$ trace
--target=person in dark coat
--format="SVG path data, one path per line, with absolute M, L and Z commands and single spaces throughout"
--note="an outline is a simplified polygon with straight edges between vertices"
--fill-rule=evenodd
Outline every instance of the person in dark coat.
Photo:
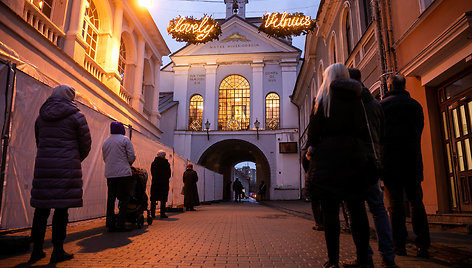
M 160 218 L 167 218 L 169 217 L 165 214 L 166 210 L 166 204 L 168 196 L 169 188 L 169 181 L 171 174 L 170 164 L 166 158 L 166 151 L 160 150 L 151 165 L 152 182 L 151 191 L 151 198 L 150 196 L 151 204 L 151 214 L 153 218 L 155 218 L 156 202 L 160 200 Z
M 395 256 L 393 247 L 392 234 L 388 215 L 384 205 L 384 197 L 383 192 L 380 186 L 380 182 L 378 179 L 377 182 L 369 186 L 367 201 L 369 209 L 373 216 L 375 226 L 377 235 L 378 247 L 382 255 L 383 267 L 397 267 L 395 263 Z M 364 104 L 366 115 L 369 121 L 370 131 L 372 139 L 367 146 L 371 149 L 372 147 L 371 142 L 374 144 L 376 153 L 379 158 L 382 151 L 380 141 L 385 134 L 385 123 L 383 110 L 380 104 L 371 94 L 369 90 L 365 87 L 361 81 L 361 72 L 357 69 L 349 69 L 350 77 L 361 83 L 362 89 L 361 98 Z M 372 258 L 373 252 L 369 245 L 369 262 L 372 263 Z M 343 265 L 346 267 L 355 267 L 358 263 L 356 259 L 354 262 L 349 265 Z M 375 159 L 374 151 L 370 150 L 369 154 L 372 159 Z
M 312 198 L 320 200 L 324 219 L 325 237 L 328 253 L 328 262 L 322 267 L 339 267 L 339 239 L 340 231 L 339 208 L 343 199 L 351 213 L 351 227 L 358 235 L 354 238 L 360 267 L 367 267 L 368 261 L 369 225 L 364 203 L 368 184 L 365 169 L 367 162 L 367 151 L 365 145 L 369 139 L 367 126 L 360 97 L 362 89 L 358 82 L 349 78 L 349 74 L 345 65 L 337 63 L 326 68 L 323 77 L 323 82 L 317 94 L 314 115 L 309 122 L 308 142 L 313 148 L 312 161 L 313 167 L 310 171 L 310 175 L 313 179 L 311 192 Z
M 240 202 L 241 201 L 241 197 L 243 192 L 242 193 L 243 188 L 242 184 L 237 177 L 233 184 L 233 190 L 235 193 L 235 200 L 236 202 Z
M 75 94 L 75 89 L 67 85 L 61 85 L 54 88 L 51 95 L 40 108 L 39 115 L 35 123 L 35 135 L 37 148 L 31 194 L 30 205 L 35 208 L 31 236 L 33 244 L 33 249 L 30 260 L 31 264 L 45 257 L 43 246 L 47 222 L 51 209 L 54 208 L 54 214 L 52 224 L 52 242 L 54 247 L 50 262 L 55 263 L 71 259 L 74 255 L 64 252 L 63 245 L 65 239 L 68 220 L 68 208 L 82 207 L 83 184 L 82 177 L 81 163 L 88 155 L 91 148 L 91 138 L 86 119 L 74 102 Z
M 197 172 L 193 170 L 193 166 L 192 164 L 188 164 L 186 170 L 183 175 L 184 189 L 184 207 L 185 205 L 187 211 L 195 211 L 194 206 L 196 206 L 200 205 L 197 186 L 198 177 Z
M 260 197 L 260 200 L 263 201 L 266 199 L 267 186 L 264 181 L 261 181 L 261 182 L 258 188 L 258 193 Z
M 405 78 L 399 74 L 388 78 L 389 91 L 380 103 L 385 113 L 386 133 L 382 143 L 383 147 L 384 180 L 387 196 L 390 201 L 390 207 L 394 248 L 397 255 L 406 255 L 405 245 L 407 236 L 407 231 L 405 223 L 404 192 L 411 207 L 413 230 L 416 236 L 417 256 L 425 258 L 429 257 L 428 249 L 430 245 L 430 239 L 429 228 L 423 200 L 423 194 L 421 186 L 423 179 L 423 169 L 421 149 L 421 136 L 424 125 L 423 109 L 419 103 L 411 97 L 405 89 Z

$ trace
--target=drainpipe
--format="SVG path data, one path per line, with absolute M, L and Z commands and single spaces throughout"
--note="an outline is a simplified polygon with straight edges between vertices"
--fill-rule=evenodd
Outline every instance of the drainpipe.
M 380 96 L 382 100 L 387 89 L 386 82 L 386 77 L 388 70 L 387 71 L 384 40 L 382 33 L 382 21 L 380 15 L 379 0 L 372 0 L 371 5 L 373 17 L 373 21 L 375 29 L 375 33 L 377 41 L 379 57 L 379 63 L 381 70 L 380 83 L 381 81 Z
M 396 51 L 394 47 L 394 42 L 393 29 L 391 9 L 391 0 L 387 0 L 384 7 L 386 20 L 386 35 L 388 40 L 387 44 L 390 58 L 391 65 L 390 63 L 389 69 L 394 72 L 398 72 L 398 65 Z

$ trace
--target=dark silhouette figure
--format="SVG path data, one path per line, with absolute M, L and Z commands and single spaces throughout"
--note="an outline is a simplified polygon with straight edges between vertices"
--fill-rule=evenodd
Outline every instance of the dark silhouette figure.
M 166 154 L 164 150 L 160 150 L 151 165 L 152 182 L 151 191 L 151 195 L 150 199 L 151 203 L 151 214 L 152 218 L 155 218 L 156 204 L 159 200 L 160 204 L 160 218 L 167 218 L 169 217 L 165 214 L 166 210 L 166 203 L 168 198 L 169 186 L 169 181 L 171 174 L 170 164 L 166 158 Z
M 52 224 L 52 242 L 54 247 L 50 262 L 55 263 L 71 259 L 73 255 L 65 252 L 63 248 L 68 221 L 68 208 L 82 207 L 83 203 L 82 197 L 83 193 L 82 187 L 83 183 L 81 163 L 88 155 L 91 148 L 91 138 L 86 119 L 74 102 L 75 94 L 75 89 L 66 85 L 61 85 L 54 88 L 51 95 L 40 108 L 39 115 L 35 123 L 35 136 L 37 149 L 30 203 L 35 209 L 31 234 L 33 249 L 29 262 L 33 263 L 45 257 L 43 246 L 47 222 L 51 209 L 54 208 L 54 214 Z
M 361 268 L 368 265 L 369 225 L 364 203 L 367 195 L 368 184 L 365 169 L 367 165 L 367 152 L 365 144 L 369 141 L 369 136 L 360 96 L 362 89 L 358 82 L 349 78 L 349 74 L 345 65 L 337 63 L 326 68 L 323 77 L 323 82 L 317 94 L 314 115 L 310 121 L 308 132 L 308 142 L 313 148 L 312 162 L 314 167 L 310 169 L 310 175 L 313 179 L 311 190 L 312 198 L 320 200 L 324 219 L 325 237 L 328 253 L 328 262 L 322 267 L 339 267 L 339 243 L 340 229 L 339 212 L 340 204 L 344 200 L 351 214 L 351 229 L 357 234 L 354 238 L 358 260 Z
M 233 184 L 233 190 L 235 193 L 235 201 L 240 203 L 242 194 L 243 187 L 241 182 L 240 182 L 238 178 L 237 177 Z
M 186 170 L 183 175 L 184 189 L 184 207 L 185 205 L 187 211 L 195 211 L 194 207 L 200 205 L 197 186 L 198 177 L 197 172 L 193 170 L 193 166 L 192 164 L 188 164 Z
M 258 194 L 260 198 L 260 201 L 264 201 L 266 198 L 267 186 L 264 181 L 261 181 L 261 182 L 258 188 Z
M 375 226 L 377 235 L 378 247 L 382 255 L 382 259 L 384 267 L 396 267 L 395 260 L 395 256 L 393 247 L 392 234 L 388 215 L 384 205 L 384 197 L 383 192 L 380 186 L 380 181 L 378 181 L 374 184 L 369 186 L 367 201 L 369 209 L 373 216 Z M 379 102 L 373 97 L 368 89 L 361 82 L 361 72 L 357 69 L 349 69 L 350 77 L 361 83 L 362 88 L 361 98 L 364 104 L 366 114 L 369 121 L 370 130 L 377 155 L 381 154 L 382 150 L 380 142 L 385 134 L 385 122 L 383 110 Z M 372 263 L 372 259 L 373 251 L 369 245 L 369 262 Z M 370 151 L 370 157 L 374 158 L 374 152 Z M 351 264 L 357 265 L 357 261 Z M 371 148 L 370 142 L 367 146 Z M 345 265 L 347 267 L 351 266 Z
M 405 247 L 407 235 L 404 201 L 404 193 L 411 207 L 413 231 L 416 236 L 415 243 L 417 247 L 417 256 L 428 258 L 429 254 L 430 240 L 429 228 L 423 200 L 423 194 L 421 184 L 423 180 L 423 167 L 421 149 L 421 136 L 424 125 L 423 109 L 419 103 L 411 97 L 405 89 L 406 80 L 402 75 L 396 75 L 388 78 L 388 86 L 389 90 L 385 97 L 380 103 L 385 113 L 386 133 L 382 143 L 383 147 L 384 180 L 387 196 L 390 201 L 390 207 L 394 247 L 396 255 L 406 255 Z

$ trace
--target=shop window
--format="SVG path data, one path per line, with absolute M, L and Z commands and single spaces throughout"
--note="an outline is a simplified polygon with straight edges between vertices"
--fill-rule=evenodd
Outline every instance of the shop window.
M 218 130 L 247 130 L 249 126 L 250 110 L 250 86 L 248 81 L 242 75 L 229 75 L 221 83 L 219 89 L 218 125 Z
M 278 94 L 274 93 L 269 93 L 266 97 L 265 104 L 266 102 L 266 127 L 273 130 L 279 128 L 280 116 L 280 98 Z
M 87 45 L 86 50 L 86 54 L 91 58 L 95 60 L 96 56 L 97 46 L 98 42 L 99 24 L 98 12 L 94 3 L 92 0 L 85 0 L 85 9 L 84 20 L 82 30 L 82 37 Z
M 188 129 L 192 131 L 201 131 L 202 129 L 203 106 L 203 97 L 200 95 L 194 95 L 190 98 L 189 109 L 189 122 Z

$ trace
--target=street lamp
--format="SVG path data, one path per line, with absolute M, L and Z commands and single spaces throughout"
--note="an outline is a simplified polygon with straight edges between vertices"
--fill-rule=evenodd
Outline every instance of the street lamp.
M 255 125 L 257 135 L 257 139 L 259 139 L 259 135 L 258 131 L 260 126 L 260 122 L 256 119 L 255 123 L 254 121 L 254 127 Z
M 207 138 L 209 141 L 209 131 L 211 123 L 208 121 L 208 118 L 205 124 L 205 128 L 207 133 Z

